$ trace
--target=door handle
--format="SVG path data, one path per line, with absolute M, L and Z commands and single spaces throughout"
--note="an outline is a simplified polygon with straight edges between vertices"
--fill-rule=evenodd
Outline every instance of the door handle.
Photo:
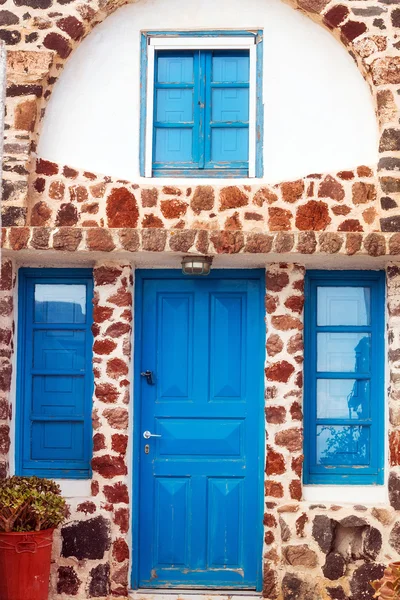
M 154 385 L 154 381 L 153 372 L 149 370 L 147 370 L 145 371 L 140 373 L 141 376 L 146 378 L 147 383 L 150 385 Z
M 146 430 L 143 434 L 143 437 L 146 439 L 151 439 L 149 438 L 154 437 L 161 438 L 162 436 L 158 434 L 153 434 L 149 431 Z

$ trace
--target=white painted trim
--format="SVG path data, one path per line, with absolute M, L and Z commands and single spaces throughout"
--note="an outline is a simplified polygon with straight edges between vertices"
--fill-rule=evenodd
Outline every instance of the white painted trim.
M 255 36 L 242 36 L 229 37 L 225 36 L 217 37 L 164 37 L 150 37 L 150 46 L 154 46 L 158 49 L 179 49 L 183 48 L 190 49 L 210 49 L 221 48 L 232 49 L 249 48 L 255 45 Z
M 66 479 L 57 479 L 53 480 L 60 486 L 62 496 L 65 498 L 81 498 L 90 499 L 91 495 L 91 479 L 80 480 Z
M 353 485 L 349 486 L 339 485 L 335 486 L 323 485 L 305 485 L 303 488 L 303 500 L 307 502 L 316 503 L 333 503 L 341 505 L 354 504 L 371 505 L 388 504 L 387 485 L 377 486 L 361 486 Z
M 145 178 L 152 178 L 153 140 L 154 87 L 155 50 L 178 50 L 183 48 L 192 50 L 201 49 L 213 50 L 217 48 L 232 49 L 249 49 L 250 66 L 249 81 L 249 176 L 243 180 L 245 184 L 249 178 L 256 178 L 256 112 L 257 92 L 256 88 L 257 66 L 257 51 L 256 40 L 255 36 L 231 37 L 206 37 L 202 38 L 192 37 L 160 37 L 149 37 L 147 65 L 146 108 L 145 153 Z M 235 179 L 235 185 L 239 185 Z
M 154 60 L 155 50 L 154 46 L 150 45 L 148 47 L 147 76 L 146 105 L 146 120 L 145 143 L 145 177 L 152 178 L 153 133 L 153 120 L 154 98 Z
M 248 156 L 249 164 L 249 178 L 255 178 L 256 174 L 256 100 L 257 102 L 256 93 L 256 87 L 257 49 L 256 45 L 251 45 L 249 52 L 250 56 L 249 91 L 249 158 Z

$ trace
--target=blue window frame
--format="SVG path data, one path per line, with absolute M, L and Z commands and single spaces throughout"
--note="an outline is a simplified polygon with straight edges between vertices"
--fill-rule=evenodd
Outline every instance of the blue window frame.
M 384 273 L 377 271 L 308 271 L 306 277 L 305 300 L 305 380 L 304 384 L 305 424 L 305 455 L 304 484 L 383 484 L 384 426 L 384 405 L 383 401 L 384 383 Z
M 140 159 L 142 175 L 158 177 L 235 177 L 262 176 L 262 32 L 225 32 L 195 32 L 175 33 L 149 32 L 142 35 L 142 48 L 141 155 Z M 162 39 L 169 35 L 194 38 L 211 37 L 210 42 L 205 49 L 195 48 L 196 42 L 191 43 L 190 49 L 154 49 L 154 73 L 148 69 L 148 54 L 149 42 L 154 38 Z M 212 49 L 213 38 L 246 37 L 256 49 L 255 54 L 244 48 L 230 49 L 226 47 Z M 251 60 L 255 62 L 255 81 L 251 82 Z M 148 104 L 148 95 L 152 95 L 152 102 Z M 145 157 L 146 153 L 151 155 L 151 162 Z M 255 89 L 253 94 L 250 89 L 253 84 Z M 151 110 L 153 119 L 148 118 Z M 152 86 L 148 85 L 151 77 Z
M 91 332 L 93 285 L 92 271 L 88 269 L 34 269 L 24 268 L 19 270 L 19 317 L 17 383 L 17 444 L 16 469 L 18 474 L 57 478 L 82 479 L 90 477 L 91 473 L 90 465 L 92 449 L 91 411 L 93 386 L 92 361 L 92 336 Z

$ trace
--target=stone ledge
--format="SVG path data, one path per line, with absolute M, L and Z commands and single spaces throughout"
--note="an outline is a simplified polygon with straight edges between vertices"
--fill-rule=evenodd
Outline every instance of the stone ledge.
M 4 250 L 20 251 L 25 250 L 57 250 L 63 252 L 103 252 L 112 253 L 119 252 L 194 253 L 208 255 L 237 254 L 259 254 L 336 255 L 381 257 L 383 256 L 400 256 L 400 233 L 344 233 L 304 231 L 306 232 L 248 233 L 239 231 L 164 229 L 119 229 L 56 227 L 13 227 L 2 229 L 1 245 Z

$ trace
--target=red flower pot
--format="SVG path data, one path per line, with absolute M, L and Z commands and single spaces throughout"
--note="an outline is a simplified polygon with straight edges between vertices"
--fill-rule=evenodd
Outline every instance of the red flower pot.
M 7 533 L 0 532 L 0 600 L 48 600 L 51 557 L 53 537 L 53 528 L 37 532 Z

